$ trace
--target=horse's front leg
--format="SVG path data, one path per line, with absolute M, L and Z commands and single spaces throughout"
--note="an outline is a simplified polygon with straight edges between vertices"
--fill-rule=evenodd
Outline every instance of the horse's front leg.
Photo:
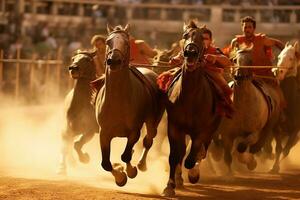
M 185 166 L 188 170 L 189 168 L 188 177 L 190 182 L 192 183 L 196 183 L 199 181 L 200 175 L 200 171 L 199 169 L 201 160 L 205 158 L 206 157 L 207 149 L 201 138 L 202 137 L 199 137 L 195 139 L 192 138 L 191 143 L 192 141 L 190 152 L 185 161 Z
M 243 141 L 238 144 L 237 148 L 238 154 L 239 152 L 238 157 L 239 161 L 246 164 L 248 169 L 252 171 L 253 170 L 256 168 L 257 164 L 257 162 L 255 158 L 253 153 L 246 152 L 249 146 L 251 147 L 253 145 L 257 143 L 259 139 L 261 131 L 256 131 L 254 132 L 249 134 Z M 250 150 L 252 148 L 248 149 Z
M 146 122 L 146 125 L 147 133 L 144 138 L 143 141 L 143 151 L 140 159 L 138 165 L 139 170 L 144 171 L 148 170 L 147 169 L 147 166 L 146 161 L 149 150 L 153 144 L 153 140 L 154 138 L 157 134 L 157 124 L 155 124 L 152 122 Z
M 275 135 L 276 146 L 275 149 L 276 149 L 275 160 L 274 164 L 271 170 L 270 169 L 270 173 L 276 174 L 279 173 L 280 169 L 280 158 L 282 151 L 282 132 L 277 132 Z
M 139 131 L 135 131 L 128 136 L 128 139 L 126 147 L 124 151 L 124 152 L 121 157 L 122 161 L 126 163 L 126 171 L 129 178 L 135 178 L 137 175 L 137 168 L 132 166 L 131 163 L 132 156 L 133 152 L 133 147 L 136 143 L 138 140 L 140 136 L 140 131 L 138 130 Z
M 101 164 L 104 170 L 111 172 L 115 179 L 116 184 L 119 186 L 124 186 L 127 182 L 127 176 L 125 172 L 123 171 L 123 167 L 119 165 L 116 165 L 113 167 L 110 161 L 110 154 L 111 142 L 112 138 L 109 136 L 112 134 L 108 133 L 104 133 L 101 129 L 100 136 L 100 141 L 102 156 L 102 160 Z
M 170 197 L 175 195 L 175 189 L 176 185 L 175 180 L 175 174 L 177 166 L 181 163 L 185 154 L 186 148 L 185 138 L 185 134 L 181 132 L 177 129 L 169 122 L 168 125 L 168 135 L 170 147 L 169 164 L 170 168 L 169 179 L 166 187 L 163 192 L 163 195 L 166 196 Z
M 81 150 L 84 144 L 85 144 L 91 140 L 93 138 L 94 134 L 92 131 L 86 133 L 81 135 L 79 139 L 74 143 L 74 148 L 76 151 L 78 155 L 80 162 L 84 163 L 88 163 L 90 159 L 89 154 L 85 152 L 84 152 Z

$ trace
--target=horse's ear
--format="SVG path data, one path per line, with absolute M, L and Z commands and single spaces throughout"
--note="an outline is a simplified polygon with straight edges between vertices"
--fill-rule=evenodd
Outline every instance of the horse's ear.
M 128 33 L 129 31 L 130 26 L 131 25 L 127 24 L 124 29 L 124 31 Z
M 107 30 L 108 34 L 112 32 L 113 31 L 113 27 L 111 27 L 108 23 L 107 25 Z
M 294 47 L 296 51 L 296 52 L 300 53 L 300 47 L 298 41 L 296 41 L 293 46 L 294 46 Z
M 289 42 L 290 41 L 286 42 L 285 47 L 285 48 L 289 46 Z
M 188 25 L 184 22 L 183 26 L 183 30 L 185 33 L 186 28 L 187 30 Z
M 297 59 L 300 59 L 300 46 L 297 40 L 294 44 L 295 52 L 295 56 L 296 54 Z

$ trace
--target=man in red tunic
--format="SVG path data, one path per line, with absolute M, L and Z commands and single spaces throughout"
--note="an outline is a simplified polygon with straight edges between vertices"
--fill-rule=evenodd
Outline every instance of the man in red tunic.
M 219 48 L 213 46 L 212 33 L 206 26 L 203 30 L 203 38 L 205 45 L 205 50 L 204 57 L 206 62 L 205 67 L 207 73 L 211 78 L 214 82 L 219 95 L 218 95 L 221 101 L 219 102 L 223 105 L 218 106 L 218 112 L 225 115 L 230 118 L 233 116 L 234 111 L 231 98 L 232 90 L 228 85 L 224 77 L 224 68 L 228 67 L 232 65 L 230 61 L 222 52 Z M 173 66 L 180 66 L 184 63 L 184 58 L 181 51 L 178 55 L 172 58 L 169 63 Z M 164 85 L 162 89 L 166 91 L 168 84 L 161 84 Z M 170 77 L 172 77 L 168 80 L 169 84 L 174 75 L 171 74 Z M 167 78 L 163 75 L 158 78 Z

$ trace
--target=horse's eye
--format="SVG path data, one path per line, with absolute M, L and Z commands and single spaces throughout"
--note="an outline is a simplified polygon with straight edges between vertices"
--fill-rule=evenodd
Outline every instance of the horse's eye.
M 186 40 L 188 38 L 188 34 L 187 33 L 182 35 L 184 36 L 182 38 Z

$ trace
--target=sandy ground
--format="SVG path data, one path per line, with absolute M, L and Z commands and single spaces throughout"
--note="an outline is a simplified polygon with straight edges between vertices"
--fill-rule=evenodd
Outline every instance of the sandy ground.
M 156 145 L 149 154 L 148 172 L 139 172 L 137 178 L 128 180 L 127 185 L 121 188 L 115 185 L 112 175 L 103 170 L 99 164 L 101 160 L 98 135 L 83 149 L 90 153 L 91 161 L 87 166 L 77 161 L 77 157 L 74 153 L 74 161 L 69 163 L 67 176 L 59 176 L 55 173 L 58 167 L 60 148 L 60 130 L 62 126 L 61 104 L 53 104 L 46 106 L 21 106 L 13 107 L 5 105 L 1 107 L 0 124 L 0 199 L 10 200 L 15 199 L 27 200 L 36 199 L 162 199 L 161 194 L 168 180 L 168 172 L 167 155 L 169 150 L 166 141 L 160 150 Z M 255 172 L 249 172 L 242 166 L 234 166 L 235 170 L 240 169 L 231 177 L 224 176 L 225 171 L 223 163 L 214 162 L 214 166 L 217 173 L 213 173 L 208 164 L 204 162 L 201 167 L 201 182 L 194 185 L 186 183 L 185 189 L 176 191 L 176 199 L 285 199 L 300 199 L 300 145 L 295 147 L 289 157 L 282 164 L 281 174 L 273 175 L 267 173 L 273 161 L 259 162 Z M 111 162 L 120 162 L 120 156 L 125 146 L 123 139 L 113 141 Z M 133 164 L 136 164 L 140 154 L 141 142 L 136 145 L 136 154 L 133 158 Z M 164 124 L 159 129 L 164 133 Z

